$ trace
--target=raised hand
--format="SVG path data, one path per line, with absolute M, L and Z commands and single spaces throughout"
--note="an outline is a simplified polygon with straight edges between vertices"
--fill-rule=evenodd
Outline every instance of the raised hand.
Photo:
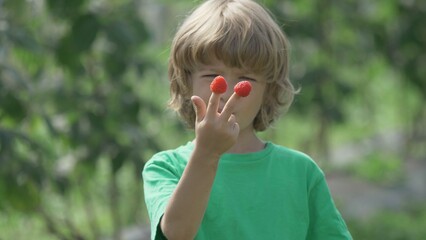
M 235 115 L 233 114 L 236 101 L 241 97 L 234 93 L 229 99 L 222 111 L 219 113 L 218 111 L 221 94 L 212 92 L 207 106 L 201 98 L 197 96 L 193 96 L 191 99 L 193 103 L 196 113 L 195 131 L 196 133 L 195 143 L 198 150 L 203 152 L 207 156 L 212 156 L 218 159 L 218 158 L 235 144 L 237 140 L 239 132 L 239 126 Z

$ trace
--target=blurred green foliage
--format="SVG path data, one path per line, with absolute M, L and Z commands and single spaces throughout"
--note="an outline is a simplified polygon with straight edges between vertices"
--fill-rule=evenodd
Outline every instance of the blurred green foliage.
M 402 179 L 403 175 L 403 164 L 401 159 L 394 155 L 381 152 L 374 152 L 369 154 L 361 161 L 356 163 L 349 168 L 352 170 L 355 175 L 367 180 L 377 183 L 385 184 L 389 185 L 394 184 Z
M 423 239 L 426 234 L 426 230 L 424 227 L 426 223 L 426 207 L 422 205 L 409 206 L 409 210 L 402 212 L 383 212 L 379 214 L 371 219 L 364 221 L 350 221 L 349 224 L 351 228 L 354 239 L 377 239 L 400 240 L 418 240 Z
M 125 226 L 146 223 L 141 185 L 140 173 L 146 160 L 156 151 L 175 146 L 191 138 L 174 115 L 164 110 L 168 96 L 167 74 L 167 60 L 170 41 L 178 22 L 182 20 L 186 11 L 192 8 L 194 1 L 110 0 L 0 0 L 0 200 L 0 231 L 9 233 L 0 238 L 14 236 L 26 226 L 38 226 L 22 238 L 35 237 L 45 239 L 98 239 L 102 236 L 111 236 L 116 240 Z M 424 157 L 424 151 L 419 151 L 425 143 L 426 108 L 423 103 L 426 99 L 426 50 L 426 28 L 422 27 L 426 19 L 425 1 L 381 0 L 377 1 L 359 0 L 291 1 L 263 0 L 264 4 L 274 13 L 292 42 L 291 79 L 301 90 L 289 114 L 263 135 L 279 143 L 304 150 L 320 161 L 326 161 L 332 148 L 349 141 L 358 140 L 392 129 L 402 130 L 408 138 L 404 156 Z M 353 174 L 375 181 L 391 181 L 400 175 L 404 159 L 385 153 L 373 153 L 353 168 Z M 408 220 L 406 225 L 396 228 L 396 223 L 385 219 L 413 219 L 414 214 L 384 216 L 374 220 L 378 224 L 362 225 L 353 224 L 353 233 L 361 239 L 380 239 L 372 226 L 382 229 L 397 229 L 394 236 L 411 236 L 407 238 L 385 238 L 390 239 L 419 239 L 422 230 L 412 230 L 419 226 Z
M 143 76 L 147 68 L 155 69 L 157 60 L 146 56 L 147 43 L 151 41 L 151 36 L 138 12 L 138 1 L 121 1 L 105 2 L 98 6 L 92 1 L 50 1 L 5 1 L 1 9 L 2 33 L 1 41 L 2 51 L 0 69 L 0 167 L 0 195 L 3 199 L 0 205 L 1 211 L 20 211 L 30 214 L 37 214 L 43 219 L 49 232 L 62 239 L 98 238 L 107 232 L 117 238 L 124 224 L 141 222 L 144 210 L 140 181 L 140 172 L 146 159 L 152 151 L 159 151 L 160 147 L 145 120 L 153 117 L 160 118 L 162 109 L 152 96 L 141 94 L 140 89 L 146 86 Z M 51 200 L 45 196 L 56 196 L 64 202 L 71 201 L 76 192 L 85 197 L 78 207 L 86 209 L 87 217 L 81 225 L 66 216 L 63 220 L 59 213 L 52 210 Z M 99 169 L 99 165 L 108 162 L 105 176 L 108 180 L 100 194 L 95 191 L 98 186 L 91 183 Z M 120 186 L 119 174 L 125 165 L 133 166 L 126 173 L 132 175 L 131 189 Z M 98 215 L 92 208 L 102 195 L 110 201 L 104 202 L 109 207 L 108 214 Z M 96 223 L 106 215 L 112 220 L 111 232 Z M 79 229 L 84 225 L 91 227 L 89 232 Z M 137 200 L 123 202 L 123 196 Z M 127 206 L 127 213 L 123 215 L 123 206 Z M 132 191 L 128 197 L 124 191 Z

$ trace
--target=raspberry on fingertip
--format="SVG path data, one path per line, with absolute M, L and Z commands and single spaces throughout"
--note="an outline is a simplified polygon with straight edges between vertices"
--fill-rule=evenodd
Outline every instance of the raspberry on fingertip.
M 222 94 L 226 92 L 227 88 L 227 83 L 224 77 L 219 75 L 220 76 L 215 77 L 210 86 L 211 91 L 217 94 Z
M 242 82 L 238 82 L 234 87 L 234 91 L 238 96 L 242 97 L 246 97 L 250 94 L 252 87 L 250 82 L 248 81 L 240 81 Z

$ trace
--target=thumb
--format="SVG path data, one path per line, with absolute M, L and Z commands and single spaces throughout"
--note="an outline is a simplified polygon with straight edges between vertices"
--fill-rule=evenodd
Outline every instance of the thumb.
M 206 105 L 205 103 L 200 97 L 196 96 L 192 96 L 191 99 L 195 112 L 196 118 L 196 122 L 199 122 L 203 120 L 205 116 L 206 112 Z

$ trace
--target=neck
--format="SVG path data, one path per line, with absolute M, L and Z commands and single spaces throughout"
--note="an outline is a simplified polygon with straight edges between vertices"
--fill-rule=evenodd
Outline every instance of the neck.
M 243 153 L 256 152 L 261 150 L 264 149 L 265 144 L 255 133 L 253 129 L 249 129 L 251 130 L 244 131 L 239 133 L 238 139 L 236 143 L 232 148 L 227 151 L 227 153 Z

